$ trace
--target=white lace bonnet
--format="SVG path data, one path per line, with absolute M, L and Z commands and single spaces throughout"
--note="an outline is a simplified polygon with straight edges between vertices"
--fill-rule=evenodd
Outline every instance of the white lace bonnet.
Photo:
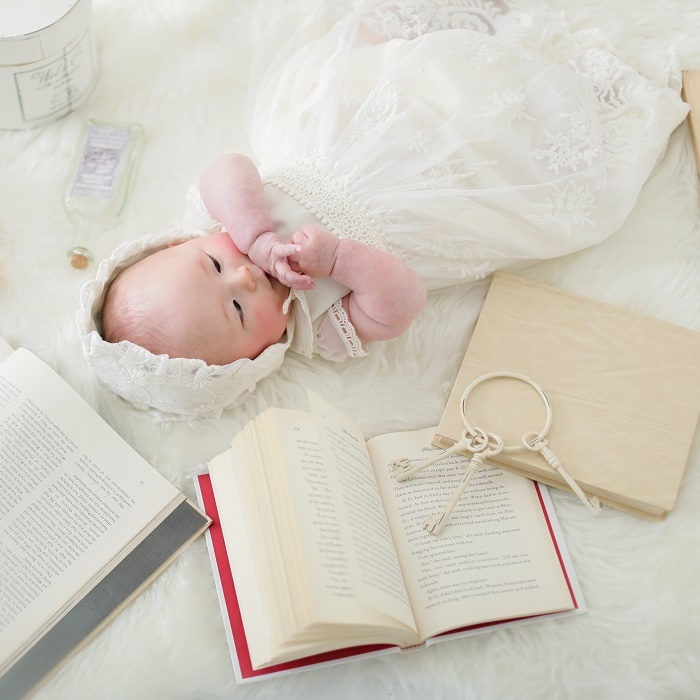
M 244 358 L 223 366 L 209 365 L 202 360 L 174 358 L 164 355 L 155 355 L 143 348 L 128 341 L 109 343 L 100 336 L 100 315 L 107 287 L 121 270 L 174 242 L 182 242 L 206 234 L 203 230 L 186 233 L 181 229 L 171 230 L 122 244 L 100 264 L 95 278 L 83 284 L 80 295 L 80 306 L 76 319 L 84 354 L 91 369 L 100 383 L 141 409 L 154 411 L 159 417 L 186 418 L 205 415 L 216 416 L 281 365 L 287 350 L 292 344 L 295 327 L 310 324 L 307 305 L 303 294 L 292 290 L 285 306 L 285 312 L 293 299 L 300 301 L 293 307 L 302 313 L 290 313 L 286 332 L 281 341 L 267 348 L 254 360 Z M 300 327 L 300 339 L 307 335 Z

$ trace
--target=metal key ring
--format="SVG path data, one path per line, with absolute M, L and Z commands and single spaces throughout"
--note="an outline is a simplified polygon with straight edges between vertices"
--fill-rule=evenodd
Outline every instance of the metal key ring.
M 517 373 L 504 371 L 502 372 L 493 372 L 482 375 L 470 383 L 463 392 L 460 405 L 461 415 L 466 431 L 473 434 L 475 430 L 469 423 L 466 416 L 466 406 L 469 395 L 474 389 L 478 385 L 490 379 L 499 378 L 510 378 L 519 380 L 525 382 L 538 392 L 544 403 L 546 410 L 546 417 L 545 424 L 541 431 L 534 438 L 527 440 L 527 444 L 534 445 L 544 439 L 548 432 L 552 421 L 552 409 L 551 404 L 546 394 L 542 388 L 527 376 Z M 535 433 L 529 432 L 523 436 L 523 441 L 513 445 L 503 445 L 502 452 L 513 451 L 523 448 L 526 436 L 532 435 Z

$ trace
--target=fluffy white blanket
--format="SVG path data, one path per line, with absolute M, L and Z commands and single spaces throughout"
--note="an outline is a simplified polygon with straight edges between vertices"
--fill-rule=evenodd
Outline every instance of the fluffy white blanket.
M 62 208 L 62 191 L 82 122 L 89 116 L 143 123 L 147 137 L 143 159 L 124 224 L 94 239 L 98 258 L 124 240 L 178 224 L 187 188 L 207 163 L 224 151 L 246 151 L 243 114 L 248 60 L 256 44 L 245 28 L 249 4 L 242 0 L 94 0 L 93 23 L 100 60 L 100 80 L 86 105 L 66 118 L 34 130 L 0 133 L 0 264 L 0 333 L 13 344 L 29 347 L 60 372 L 137 450 L 178 487 L 193 495 L 191 476 L 226 446 L 236 429 L 270 403 L 290 403 L 305 384 L 322 392 L 359 421 L 368 435 L 437 423 L 471 330 L 471 315 L 464 310 L 460 288 L 433 295 L 428 310 L 404 337 L 376 346 L 368 358 L 339 365 L 292 358 L 239 407 L 218 420 L 158 424 L 98 387 L 84 365 L 72 324 L 80 287 L 87 275 L 69 268 L 64 254 L 73 233 Z M 593 520 L 571 494 L 552 494 L 590 610 L 584 615 L 502 630 L 437 645 L 425 651 L 358 662 L 241 687 L 235 684 L 205 544 L 203 538 L 38 693 L 40 699 L 179 698 L 435 698 L 666 698 L 675 700 L 696 698 L 700 687 L 700 530 L 695 503 L 700 499 L 700 442 L 696 439 L 676 509 L 665 522 L 652 523 L 609 509 Z M 604 244 L 570 257 L 534 266 L 525 273 L 532 278 L 700 331 L 700 246 L 698 180 L 688 127 L 679 126 L 623 228 Z M 695 0 L 585 0 L 554 0 L 575 28 L 603 27 L 622 56 L 630 59 L 646 48 L 676 46 L 683 69 L 700 68 L 700 4 Z

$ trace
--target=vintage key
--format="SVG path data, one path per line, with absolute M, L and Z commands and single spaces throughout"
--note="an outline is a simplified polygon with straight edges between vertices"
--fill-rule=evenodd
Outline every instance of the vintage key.
M 556 455 L 548 446 L 548 440 L 545 438 L 539 440 L 537 435 L 533 433 L 528 433 L 523 436 L 522 441 L 524 446 L 528 449 L 534 451 L 539 451 L 551 467 L 557 471 L 573 491 L 592 513 L 597 515 L 601 510 L 601 504 L 597 497 L 588 498 L 576 482 L 563 467 L 560 460 Z
M 464 475 L 458 485 L 450 500 L 441 514 L 428 519 L 423 528 L 435 535 L 440 535 L 445 526 L 450 515 L 454 509 L 473 476 L 474 476 L 487 458 L 498 454 L 503 448 L 503 441 L 500 437 L 493 434 L 488 434 L 488 441 L 485 447 L 471 457 Z M 490 445 L 493 440 L 493 446 Z
M 399 481 L 404 481 L 410 478 L 423 469 L 436 463 L 456 453 L 462 453 L 466 451 L 476 453 L 487 448 L 488 444 L 488 439 L 486 433 L 479 428 L 475 426 L 473 435 L 466 430 L 462 432 L 460 439 L 449 448 L 426 460 L 416 465 L 412 465 L 410 461 L 406 458 L 402 458 L 394 460 L 388 466 L 395 469 L 394 476 Z

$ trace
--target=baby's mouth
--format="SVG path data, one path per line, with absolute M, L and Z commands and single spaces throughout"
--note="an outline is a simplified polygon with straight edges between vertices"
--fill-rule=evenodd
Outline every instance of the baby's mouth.
M 266 273 L 266 276 L 272 288 L 278 290 L 284 290 L 286 294 L 288 288 L 285 284 L 272 275 Z

